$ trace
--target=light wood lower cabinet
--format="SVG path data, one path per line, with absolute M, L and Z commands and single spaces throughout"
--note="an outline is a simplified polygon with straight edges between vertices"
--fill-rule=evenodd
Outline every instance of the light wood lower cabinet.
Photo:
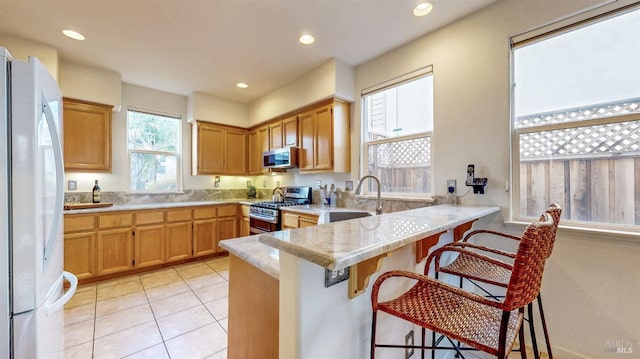
M 312 215 L 304 213 L 292 212 L 288 211 L 283 213 L 282 222 L 282 229 L 293 228 L 300 228 L 309 226 L 313 226 L 317 225 L 319 217 L 315 215 Z
M 187 259 L 191 257 L 193 249 L 192 240 L 192 222 L 181 222 L 179 223 L 171 223 L 166 225 L 167 262 L 169 262 Z
M 165 224 L 159 224 L 157 225 L 136 227 L 135 232 L 135 264 L 136 268 L 141 268 L 161 264 L 166 262 L 165 243 Z
M 193 221 L 193 256 L 202 256 L 216 253 L 217 243 L 218 243 L 217 238 L 216 219 L 210 219 L 206 220 Z
M 78 279 L 84 279 L 89 278 L 95 275 L 95 254 L 96 236 L 95 232 L 86 233 L 65 234 L 64 239 L 64 269 L 69 272 L 74 273 Z
M 64 269 L 74 274 L 81 280 L 92 277 L 96 275 L 96 224 L 97 218 L 93 215 L 77 215 L 75 216 L 65 216 L 64 221 Z
M 240 236 L 244 237 L 245 236 L 249 236 L 250 234 L 250 228 L 249 209 L 250 205 L 241 205 L 241 213 L 240 232 Z
M 95 214 L 65 214 L 64 221 L 65 262 L 64 269 L 77 275 L 79 279 L 85 281 L 125 274 L 129 271 L 149 267 L 158 267 L 172 262 L 183 261 L 223 252 L 218 245 L 220 240 L 238 237 L 240 231 L 239 220 L 239 205 L 187 207 L 163 210 L 154 210 L 119 212 L 103 212 Z
M 131 228 L 126 228 L 122 229 L 118 229 L 99 231 L 97 235 L 97 275 L 106 275 L 126 271 L 133 269 L 133 237 Z

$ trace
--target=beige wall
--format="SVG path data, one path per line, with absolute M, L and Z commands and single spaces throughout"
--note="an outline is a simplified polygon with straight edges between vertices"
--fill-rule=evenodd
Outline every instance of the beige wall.
M 502 207 L 502 218 L 509 219 L 510 193 L 504 189 L 509 177 L 510 145 L 509 123 L 510 113 L 509 90 L 509 37 L 596 5 L 600 1 L 570 0 L 560 2 L 551 0 L 521 0 L 517 1 L 503 1 L 356 68 L 356 91 L 428 65 L 434 65 L 434 138 L 433 142 L 435 193 L 444 194 L 446 179 L 457 179 L 459 193 L 463 193 L 466 164 L 475 163 L 477 176 L 488 177 L 487 193 L 483 195 L 468 194 L 459 201 L 464 204 L 496 204 Z M 640 311 L 635 308 L 640 291 L 640 267 L 634 264 L 640 256 L 640 241 L 615 240 L 613 235 L 587 235 L 583 232 L 561 231 L 553 255 L 547 265 L 543 286 L 543 292 L 555 355 L 561 358 L 620 358 L 619 354 L 605 352 L 605 341 L 633 340 L 636 346 L 633 356 L 640 350 Z M 358 173 L 359 153 L 359 114 L 352 121 L 354 143 L 352 150 L 353 174 Z M 357 98 L 354 113 L 360 114 L 360 102 Z M 504 229 L 500 220 L 492 224 L 499 229 Z M 619 6 L 630 1 L 618 1 L 612 5 Z M 508 228 L 516 234 L 523 229 Z
M 243 127 L 248 127 L 248 105 L 243 104 L 223 99 L 194 91 L 188 98 L 187 119 L 190 123 L 195 120 L 218 123 Z
M 120 111 L 122 102 L 122 85 L 120 73 L 105 69 L 88 66 L 68 60 L 62 59 L 60 62 L 60 77 L 58 82 L 64 97 L 68 97 L 88 101 L 111 105 L 114 106 L 114 111 Z
M 338 96 L 349 100 L 353 99 L 353 73 L 350 67 L 336 59 L 331 59 L 308 73 L 294 80 L 257 100 L 250 104 L 249 113 L 249 127 L 286 113 L 329 97 Z
M 59 77 L 59 61 L 57 49 L 48 45 L 33 41 L 17 37 L 7 34 L 0 33 L 0 46 L 8 48 L 14 58 L 24 60 L 26 61 L 29 56 L 35 56 L 53 76 L 57 80 Z

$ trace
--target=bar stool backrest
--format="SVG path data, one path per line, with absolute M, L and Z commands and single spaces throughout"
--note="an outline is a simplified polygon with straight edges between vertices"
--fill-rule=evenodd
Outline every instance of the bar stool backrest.
M 539 294 L 545 262 L 551 251 L 555 237 L 557 227 L 551 214 L 546 213 L 541 216 L 540 221 L 528 225 L 521 238 L 514 262 L 510 279 L 503 304 L 504 310 L 511 311 L 525 306 L 534 300 Z

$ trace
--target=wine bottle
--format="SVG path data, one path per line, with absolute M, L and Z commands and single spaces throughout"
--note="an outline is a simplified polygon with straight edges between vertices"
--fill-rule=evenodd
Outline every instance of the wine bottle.
M 98 180 L 95 180 L 95 184 L 92 190 L 92 202 L 95 203 L 100 203 L 101 199 L 101 190 L 98 184 Z

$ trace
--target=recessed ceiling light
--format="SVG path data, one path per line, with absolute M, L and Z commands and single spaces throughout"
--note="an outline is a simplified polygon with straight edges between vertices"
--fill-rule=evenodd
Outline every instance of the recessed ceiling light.
M 431 12 L 433 8 L 432 4 L 428 2 L 424 2 L 419 4 L 414 8 L 413 13 L 416 16 L 424 16 Z
M 248 86 L 246 83 L 240 82 L 241 83 L 237 83 L 236 86 L 239 88 L 245 89 L 249 87 Z
M 299 37 L 299 42 L 305 45 L 307 45 L 312 44 L 315 40 L 314 36 L 313 36 L 309 34 L 304 34 Z
M 77 40 L 84 40 L 85 38 L 85 36 L 75 31 L 71 30 L 62 30 L 63 34 L 68 37 Z

